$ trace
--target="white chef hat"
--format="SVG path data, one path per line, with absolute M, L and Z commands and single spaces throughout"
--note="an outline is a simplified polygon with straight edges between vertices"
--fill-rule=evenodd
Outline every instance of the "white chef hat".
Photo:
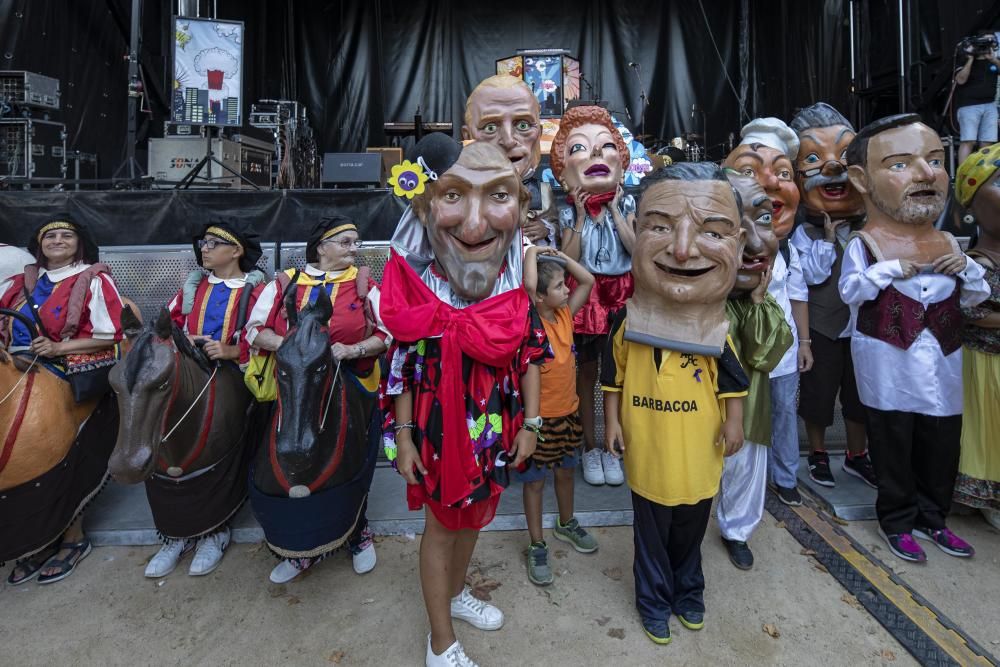
M 783 121 L 774 117 L 755 118 L 742 128 L 740 145 L 761 144 L 784 153 L 790 160 L 794 161 L 798 153 L 800 143 L 797 134 Z

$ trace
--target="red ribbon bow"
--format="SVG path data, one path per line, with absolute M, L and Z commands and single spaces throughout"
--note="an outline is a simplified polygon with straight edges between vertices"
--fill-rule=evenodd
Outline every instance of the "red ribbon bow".
M 606 193 L 596 194 L 591 194 L 586 200 L 584 204 L 586 211 L 591 218 L 595 218 L 600 212 L 601 208 L 613 200 L 616 193 L 614 190 Z M 575 204 L 575 198 L 571 195 L 567 195 L 567 201 L 571 206 Z
M 443 426 L 442 449 L 440 461 L 441 503 L 448 507 L 463 500 L 481 483 L 482 473 L 474 454 L 465 414 L 465 388 L 462 378 L 462 354 L 484 365 L 501 368 L 508 366 L 520 347 L 528 329 L 529 298 L 523 288 L 512 290 L 461 309 L 446 304 L 435 295 L 401 256 L 393 252 L 385 268 L 381 290 L 380 312 L 383 322 L 396 340 L 410 342 L 441 335 L 441 375 L 439 400 L 442 408 Z M 429 445 L 420 452 L 426 466 L 434 454 Z M 424 482 L 429 495 L 433 490 L 435 480 L 425 478 Z

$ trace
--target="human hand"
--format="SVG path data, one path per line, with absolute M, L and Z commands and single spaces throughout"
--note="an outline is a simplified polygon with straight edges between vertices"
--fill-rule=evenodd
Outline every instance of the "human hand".
M 952 253 L 937 258 L 932 264 L 933 270 L 937 273 L 950 276 L 955 275 L 964 270 L 967 264 L 966 255 L 959 253 Z
M 770 266 L 767 266 L 761 274 L 760 282 L 757 287 L 752 290 L 751 295 L 751 300 L 753 304 L 758 305 L 762 304 L 765 300 L 767 295 L 767 291 L 772 275 L 772 270 Z
M 824 237 L 827 242 L 834 243 L 837 239 L 837 229 L 843 225 L 848 224 L 848 220 L 844 219 L 833 220 L 824 210 L 823 214 L 824 220 Z
M 348 359 L 356 358 L 358 354 L 357 346 L 348 346 L 338 342 L 331 345 L 331 352 L 335 361 L 339 362 Z
M 522 231 L 525 237 L 533 243 L 547 238 L 548 234 L 548 229 L 540 218 L 535 217 L 532 211 L 528 215 L 522 226 Z
M 624 190 L 623 186 L 619 183 L 616 187 L 616 192 L 611 204 L 617 210 L 624 195 Z
M 798 371 L 801 373 L 810 371 L 812 369 L 814 362 L 813 354 L 811 348 L 811 344 L 799 342 L 797 357 L 798 361 Z
M 61 343 L 55 342 L 44 336 L 39 336 L 31 341 L 30 350 L 33 354 L 44 357 L 55 357 L 62 356 L 62 347 Z
M 605 422 L 605 442 L 604 447 L 607 452 L 612 455 L 619 458 L 624 454 L 625 450 L 624 438 L 620 423 L 609 424 Z
M 533 455 L 537 446 L 537 434 L 533 431 L 523 428 L 521 428 L 515 438 L 508 456 L 514 456 L 513 465 L 516 468 Z
M 427 471 L 423 464 L 419 453 L 412 441 L 407 428 L 396 433 L 395 439 L 397 450 L 397 456 L 396 460 L 397 470 L 403 477 L 407 484 L 414 485 L 419 484 L 420 480 L 416 477 L 416 472 L 422 475 L 427 475 Z
M 728 418 L 723 424 L 717 445 L 722 445 L 724 457 L 728 457 L 733 455 L 740 451 L 744 443 L 744 434 L 742 422 Z
M 204 343 L 202 349 L 204 354 L 211 360 L 235 360 L 239 358 L 240 351 L 238 345 L 227 345 L 215 340 L 209 339 Z
M 902 273 L 901 278 L 907 279 L 917 274 L 923 266 L 913 261 L 900 259 L 899 262 Z

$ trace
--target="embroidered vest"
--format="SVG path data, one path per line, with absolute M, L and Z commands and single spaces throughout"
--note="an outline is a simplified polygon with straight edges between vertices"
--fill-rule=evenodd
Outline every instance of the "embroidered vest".
M 960 306 L 960 289 L 956 278 L 955 286 L 950 296 L 945 300 L 925 306 L 920 302 L 904 294 L 891 285 L 881 291 L 875 300 L 866 302 L 859 308 L 856 325 L 859 332 L 906 351 L 926 328 L 937 339 L 944 356 L 950 355 L 961 347 L 961 333 L 963 322 Z M 873 238 L 865 232 L 855 232 L 850 238 L 859 237 L 864 244 L 867 258 L 871 264 L 884 259 Z M 956 252 L 961 252 L 955 239 L 948 235 Z
M 92 279 L 102 273 L 110 274 L 110 269 L 106 264 L 97 263 L 90 266 L 85 270 L 60 282 L 47 301 L 39 307 L 38 314 L 51 339 L 57 341 L 73 338 L 79 330 L 83 312 L 89 296 L 89 287 Z M 39 267 L 34 264 L 24 266 L 24 273 L 13 277 L 11 286 L 8 290 L 4 301 L 8 302 L 13 309 L 19 309 L 26 303 L 21 290 L 27 289 L 29 293 L 33 293 L 39 277 Z

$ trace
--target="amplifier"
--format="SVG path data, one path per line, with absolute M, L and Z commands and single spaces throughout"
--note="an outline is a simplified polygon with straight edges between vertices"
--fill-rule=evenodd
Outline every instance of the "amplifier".
M 366 152 L 381 155 L 383 166 L 383 172 L 382 176 L 381 187 L 387 187 L 387 180 L 391 174 L 391 170 L 393 166 L 401 164 L 403 160 L 403 149 L 399 147 L 367 147 Z
M 199 136 L 173 136 L 160 139 L 154 138 L 149 140 L 147 172 L 158 181 L 167 181 L 163 184 L 170 187 L 183 179 L 205 155 L 208 140 Z M 232 139 L 213 138 L 212 149 L 214 157 L 261 188 L 268 189 L 272 186 L 271 163 L 273 151 L 272 144 L 236 134 Z M 236 189 L 247 189 L 251 187 L 214 163 L 211 167 L 213 179 L 211 185 Z M 203 168 L 195 183 L 205 183 L 204 179 L 207 175 L 207 168 Z
M 57 79 L 25 71 L 0 70 L 0 100 L 19 107 L 33 107 L 56 110 L 60 108 L 60 83 Z
M 334 186 L 343 185 L 359 187 L 378 187 L 383 181 L 383 164 L 381 155 L 374 153 L 325 153 L 323 158 L 322 181 L 324 185 L 329 184 Z
M 46 178 L 63 178 L 66 174 L 66 133 L 64 124 L 28 118 L 0 119 L 0 176 Z

